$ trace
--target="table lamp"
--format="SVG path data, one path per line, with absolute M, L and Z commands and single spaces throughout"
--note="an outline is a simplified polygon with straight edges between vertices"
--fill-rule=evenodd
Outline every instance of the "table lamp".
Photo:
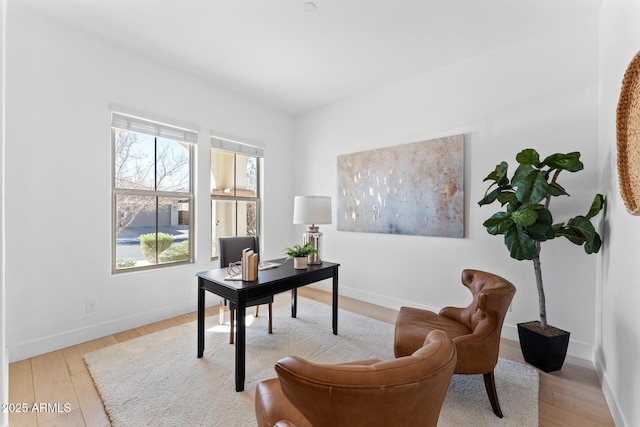
M 331 207 L 331 197 L 325 196 L 296 196 L 294 200 L 294 207 L 293 224 L 308 224 L 308 229 L 303 234 L 303 244 L 311 243 L 318 252 L 308 257 L 308 264 L 314 265 L 321 264 L 321 245 L 322 235 L 317 224 L 332 224 Z

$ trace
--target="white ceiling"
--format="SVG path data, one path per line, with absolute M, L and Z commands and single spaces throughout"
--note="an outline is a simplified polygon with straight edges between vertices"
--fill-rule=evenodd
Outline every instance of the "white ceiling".
M 26 4 L 86 31 L 155 58 L 162 58 L 187 71 L 239 94 L 294 115 L 328 104 L 364 91 L 416 75 L 437 67 L 597 14 L 602 0 L 314 0 L 318 10 L 314 13 L 305 12 L 305 0 L 9 0 Z

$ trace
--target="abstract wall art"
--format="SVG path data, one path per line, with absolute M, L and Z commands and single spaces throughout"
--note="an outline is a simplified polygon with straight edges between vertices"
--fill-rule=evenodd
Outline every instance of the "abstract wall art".
M 337 156 L 337 230 L 344 231 L 448 237 L 464 238 L 464 193 L 463 189 L 464 173 L 464 134 Z

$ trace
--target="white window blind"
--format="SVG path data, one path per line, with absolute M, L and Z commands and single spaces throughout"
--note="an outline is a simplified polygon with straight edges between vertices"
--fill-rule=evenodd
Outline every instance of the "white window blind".
M 259 146 L 243 143 L 211 135 L 211 148 L 223 150 L 251 156 L 260 157 L 264 157 L 264 148 Z
M 168 124 L 142 118 L 113 111 L 112 114 L 112 126 L 121 129 L 174 140 L 183 142 L 196 144 L 197 140 L 197 131 L 175 126 Z

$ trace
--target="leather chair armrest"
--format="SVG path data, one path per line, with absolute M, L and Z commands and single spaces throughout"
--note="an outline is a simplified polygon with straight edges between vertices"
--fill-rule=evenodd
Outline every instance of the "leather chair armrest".
M 306 419 L 284 395 L 281 388 L 278 378 L 274 378 L 260 382 L 256 387 L 255 396 L 255 412 L 258 427 L 277 426 L 311 427 L 310 423 Z
M 445 307 L 444 307 L 440 310 L 439 315 L 456 321 L 456 322 L 464 324 L 462 320 L 462 313 L 464 309 L 463 308 L 449 306 Z
M 381 362 L 381 360 L 379 359 L 366 359 L 368 360 L 351 361 L 353 362 L 342 363 L 339 365 L 353 365 L 368 366 Z
M 499 343 L 496 343 L 493 332 L 496 323 L 487 321 L 477 327 L 473 333 L 453 338 L 453 341 L 458 351 L 458 361 L 456 373 L 483 373 L 492 371 L 497 362 L 499 353 Z

